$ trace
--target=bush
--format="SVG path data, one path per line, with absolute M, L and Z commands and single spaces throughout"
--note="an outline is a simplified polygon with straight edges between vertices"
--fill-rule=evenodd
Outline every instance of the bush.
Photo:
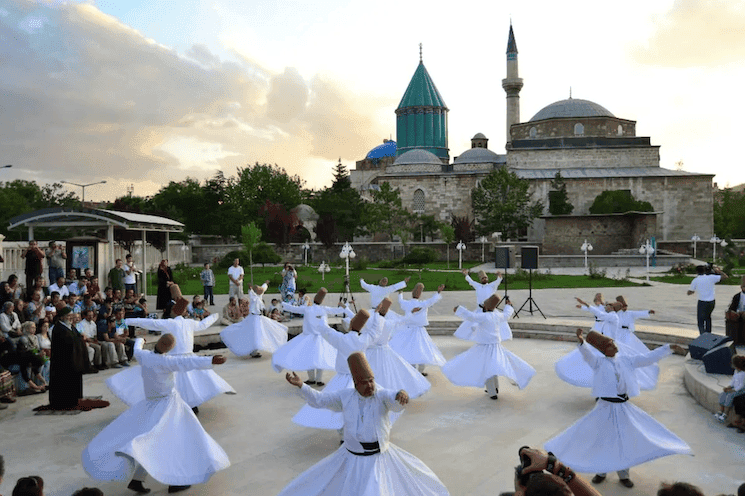
M 282 259 L 280 255 L 277 254 L 271 246 L 265 243 L 259 243 L 255 248 L 252 253 L 253 263 L 259 263 L 263 265 L 268 264 L 276 264 L 280 263 Z
M 604 269 L 598 269 L 597 267 L 594 263 L 590 263 L 588 267 L 589 273 L 589 275 L 588 273 L 590 279 L 602 279 L 606 278 L 606 270 Z
M 422 266 L 439 260 L 439 254 L 434 250 L 429 248 L 417 247 L 411 250 L 403 259 L 403 263 L 418 266 Z
M 368 266 L 369 262 L 369 259 L 365 256 L 361 256 L 355 260 L 353 267 L 356 270 L 366 270 Z
M 377 267 L 383 269 L 391 269 L 395 267 L 396 267 L 396 263 L 390 260 L 381 260 L 377 263 Z

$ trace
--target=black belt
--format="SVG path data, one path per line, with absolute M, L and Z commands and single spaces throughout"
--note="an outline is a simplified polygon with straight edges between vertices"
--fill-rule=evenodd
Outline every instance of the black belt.
M 601 397 L 597 399 L 613 403 L 621 403 L 625 402 L 629 400 L 629 398 L 627 394 L 623 394 L 615 397 Z
M 380 449 L 379 442 L 375 441 L 376 442 L 360 442 L 360 446 L 361 445 L 365 451 L 360 453 L 361 452 L 354 452 L 348 449 L 346 450 L 354 455 L 359 456 L 369 456 L 380 453 Z
M 629 326 L 621 326 L 621 328 L 625 329 L 629 329 Z
M 601 320 L 596 318 L 595 321 L 596 322 L 603 322 Z

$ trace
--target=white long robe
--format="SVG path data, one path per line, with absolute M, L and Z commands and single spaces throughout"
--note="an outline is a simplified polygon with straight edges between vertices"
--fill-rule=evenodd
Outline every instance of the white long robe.
M 629 402 L 614 403 L 600 399 L 591 411 L 557 436 L 545 443 L 545 449 L 554 453 L 565 464 L 578 472 L 603 473 L 622 470 L 657 458 L 674 454 L 692 454 L 691 448 L 682 440 L 642 410 Z M 577 348 L 594 372 L 592 395 L 597 398 L 614 397 L 623 394 L 633 397 L 638 395 L 640 390 L 634 369 L 654 363 L 671 352 L 669 344 L 650 352 L 628 356 L 618 355 L 612 358 L 590 352 L 590 344 L 582 344 Z
M 397 391 L 384 389 L 376 385 L 376 392 L 371 397 L 362 397 L 353 387 L 331 392 L 327 391 L 319 392 L 303 384 L 301 394 L 306 401 L 315 408 L 329 409 L 343 416 L 344 443 L 333 453 L 301 474 L 280 492 L 279 496 L 367 496 L 398 495 L 441 496 L 450 494 L 437 476 L 419 459 L 389 442 L 390 429 L 389 412 L 399 412 L 404 408 L 395 399 Z M 349 452 L 364 452 L 361 442 L 379 442 L 380 453 L 364 456 L 355 455 Z
M 500 340 L 503 341 L 511 340 L 513 337 L 508 321 L 515 312 L 512 305 L 505 305 L 505 309 L 501 313 L 503 317 L 500 322 L 499 326 L 500 334 Z M 465 319 L 459 326 L 454 333 L 454 337 L 464 340 L 471 340 L 471 337 L 478 327 L 478 323 L 467 319 Z M 482 309 L 480 308 L 476 310 L 477 313 Z M 501 312 L 495 309 L 494 312 Z
M 317 304 L 298 306 L 291 305 L 284 303 L 284 309 L 294 314 L 303 314 L 302 332 L 275 351 L 272 357 L 272 367 L 276 372 L 280 372 L 284 369 L 300 371 L 315 370 L 333 370 L 337 354 L 336 349 L 323 338 L 320 332 L 320 327 L 327 324 L 327 315 L 345 315 L 345 309 L 340 307 L 329 307 Z
M 249 315 L 240 322 L 230 325 L 220 332 L 221 339 L 231 351 L 238 356 L 245 356 L 259 351 L 274 352 L 287 342 L 287 326 L 262 315 L 264 305 L 262 297 L 249 288 Z M 262 287 L 266 292 L 267 286 L 266 282 Z
M 211 368 L 212 357 L 162 355 L 142 349 L 143 340 L 139 337 L 135 343 L 135 356 L 141 365 L 146 398 L 129 408 L 97 435 L 82 452 L 83 467 L 92 478 L 99 480 L 131 480 L 138 462 L 156 481 L 171 485 L 188 485 L 206 482 L 215 472 L 227 468 L 230 464 L 227 454 L 205 430 L 188 405 L 183 401 L 175 387 L 174 372 L 184 373 L 193 370 L 206 370 Z
M 493 282 L 484 284 L 474 281 L 468 274 L 465 277 L 466 282 L 476 291 L 476 302 L 478 306 L 481 306 L 485 300 L 492 296 L 496 291 L 502 280 L 500 276 Z
M 504 319 L 503 315 L 498 311 L 486 312 L 471 312 L 460 306 L 456 309 L 456 315 L 473 324 L 473 332 L 468 338 L 476 343 L 473 347 L 450 360 L 442 368 L 443 374 L 454 384 L 461 386 L 483 387 L 489 379 L 495 376 L 502 376 L 507 377 L 517 384 L 520 389 L 525 388 L 536 372 L 534 368 L 511 352 L 501 346 L 501 333 L 500 329 Z M 505 312 L 512 309 L 512 305 L 506 305 Z
M 173 319 L 158 319 L 132 318 L 126 319 L 126 325 L 173 335 L 175 339 L 175 345 L 169 356 L 195 356 L 193 352 L 194 340 L 194 333 L 208 328 L 219 319 L 219 314 L 215 313 L 201 321 L 186 319 L 180 316 Z M 174 373 L 176 388 L 184 401 L 191 407 L 196 407 L 222 393 L 236 394 L 236 392 L 226 381 L 210 368 L 205 370 L 192 370 Z M 106 380 L 106 384 L 113 393 L 130 407 L 146 398 L 145 393 L 141 366 L 126 369 L 112 376 Z
M 413 299 L 406 300 L 399 294 L 399 304 L 405 313 L 399 323 L 398 330 L 390 341 L 390 347 L 409 363 L 413 365 L 422 365 L 426 364 L 440 366 L 444 365 L 447 361 L 432 340 L 427 332 L 426 327 L 429 323 L 428 318 L 428 309 L 443 298 L 437 292 L 431 297 L 427 300 Z M 417 307 L 421 310 L 414 312 Z
M 362 288 L 370 293 L 371 303 L 371 308 L 376 309 L 383 299 L 391 293 L 398 291 L 406 287 L 407 283 L 404 281 L 388 286 L 380 286 L 367 283 L 362 279 L 359 280 Z

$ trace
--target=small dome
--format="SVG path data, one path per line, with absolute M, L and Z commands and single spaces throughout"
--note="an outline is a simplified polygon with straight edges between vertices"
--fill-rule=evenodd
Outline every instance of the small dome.
M 412 149 L 402 154 L 394 161 L 393 165 L 418 164 L 431 164 L 442 165 L 443 163 L 440 159 L 431 152 L 421 149 Z
M 478 134 L 474 135 L 472 139 L 487 139 L 485 135 L 482 133 L 476 133 Z
M 366 159 L 377 159 L 385 157 L 391 157 L 396 155 L 397 145 L 395 141 L 390 140 L 379 145 L 374 148 L 366 155 Z
M 600 105 L 596 103 L 586 100 L 569 98 L 570 99 L 555 102 L 545 107 L 533 116 L 529 122 L 555 118 L 570 118 L 593 117 L 615 117 L 612 113 Z
M 454 164 L 467 163 L 473 164 L 478 163 L 498 163 L 500 156 L 494 152 L 486 148 L 472 148 L 465 151 L 456 158 Z

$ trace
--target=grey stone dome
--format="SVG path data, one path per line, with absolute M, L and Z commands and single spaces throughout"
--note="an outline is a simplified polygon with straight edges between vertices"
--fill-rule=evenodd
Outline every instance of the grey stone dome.
M 612 113 L 600 105 L 596 103 L 586 100 L 569 98 L 568 99 L 555 102 L 543 108 L 530 119 L 530 122 L 556 118 L 570 118 L 593 117 L 615 117 Z
M 486 148 L 480 148 L 472 148 L 465 151 L 457 157 L 454 161 L 455 164 L 466 163 L 495 163 L 500 162 L 500 156 L 494 152 Z
M 413 149 L 402 154 L 394 161 L 393 165 L 420 164 L 426 164 L 441 165 L 444 163 L 435 155 L 428 151 L 420 149 Z
M 472 139 L 487 139 L 485 135 L 484 134 L 479 132 L 475 135 L 474 135 Z

